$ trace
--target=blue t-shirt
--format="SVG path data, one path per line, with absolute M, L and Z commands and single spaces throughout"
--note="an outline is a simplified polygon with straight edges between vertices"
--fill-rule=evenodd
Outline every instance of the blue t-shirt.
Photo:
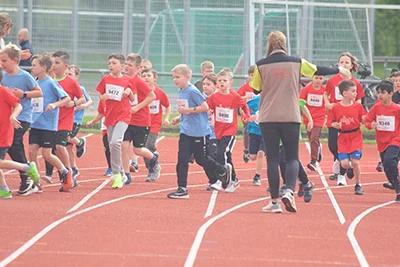
M 210 116 L 208 116 L 210 130 L 211 130 L 211 133 L 209 137 L 210 140 L 215 140 L 216 138 L 214 127 L 214 125 L 210 125 L 211 121 L 214 121 L 214 116 L 213 114 Z M 204 92 L 202 93 L 205 98 L 207 99 L 211 96 L 207 96 Z
M 84 109 L 80 109 L 82 110 L 76 110 L 74 113 L 74 123 L 82 124 L 83 119 L 84 115 Z M 86 90 L 83 86 L 80 86 L 81 90 L 83 93 L 86 101 L 87 101 L 91 98 L 90 97 Z
M 51 111 L 47 112 L 45 111 L 48 104 L 56 102 L 65 97 L 67 97 L 66 93 L 58 83 L 48 76 L 45 80 L 38 80 L 38 83 L 43 93 L 43 97 L 35 99 L 33 99 L 33 123 L 31 124 L 31 128 L 43 130 L 54 131 L 58 131 L 58 125 L 59 109 L 58 107 Z
M 253 115 L 257 113 L 259 111 L 260 95 L 258 95 L 247 101 L 247 106 L 248 104 L 249 109 L 251 109 L 251 115 Z M 247 126 L 247 132 L 250 133 L 262 136 L 259 124 L 255 122 L 249 122 Z
M 190 136 L 195 137 L 200 137 L 210 135 L 211 133 L 210 127 L 208 121 L 208 112 L 201 112 L 203 113 L 187 114 L 181 114 L 180 129 L 180 133 Z M 201 93 L 193 84 L 189 84 L 185 89 L 180 89 L 178 93 L 178 106 L 182 105 L 186 107 L 193 108 L 198 106 L 202 104 L 206 99 Z
M 27 72 L 21 69 L 17 74 L 11 76 L 5 73 L 2 81 L 2 85 L 7 87 L 11 89 L 16 87 L 24 92 L 30 91 L 38 85 L 34 78 Z M 32 106 L 30 98 L 23 98 L 19 100 L 23 109 L 19 116 L 16 118 L 20 121 L 29 122 L 27 123 L 32 123 Z

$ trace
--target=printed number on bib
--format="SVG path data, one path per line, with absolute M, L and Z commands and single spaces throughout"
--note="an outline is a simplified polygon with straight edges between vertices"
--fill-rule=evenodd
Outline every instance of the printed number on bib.
M 308 94 L 307 99 L 307 104 L 310 106 L 317 107 L 321 107 L 322 105 L 323 96 L 321 95 L 312 94 Z
M 393 116 L 377 116 L 376 125 L 377 123 L 376 129 L 382 131 L 387 131 L 394 132 L 395 130 L 395 117 Z
M 109 99 L 112 100 L 121 101 L 123 92 L 124 91 L 124 87 L 119 86 L 111 84 L 106 84 L 106 91 Z
M 107 130 L 107 128 L 104 123 L 105 119 L 104 116 L 101 120 L 101 130 Z
M 38 97 L 40 98 L 32 98 L 31 100 L 33 111 L 31 112 L 36 113 L 42 113 L 44 110 L 44 101 L 43 97 Z
M 234 110 L 233 109 L 217 107 L 216 110 L 216 119 L 214 119 L 218 122 L 227 123 L 232 123 L 233 121 L 233 114 Z
M 153 114 L 158 114 L 160 110 L 159 111 L 160 104 L 160 100 L 156 100 L 152 101 L 149 105 L 150 113 Z
M 181 107 L 187 108 L 189 107 L 188 100 L 186 99 L 179 99 L 177 100 L 178 108 Z
M 342 96 L 338 87 L 337 85 L 335 88 L 335 99 L 338 100 L 338 101 L 343 99 L 343 96 Z

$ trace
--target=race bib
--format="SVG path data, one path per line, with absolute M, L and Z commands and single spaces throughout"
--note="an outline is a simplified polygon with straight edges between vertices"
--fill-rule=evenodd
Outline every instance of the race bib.
M 307 99 L 307 104 L 310 106 L 317 107 L 321 107 L 322 105 L 323 100 L 323 96 L 321 95 L 312 94 L 308 94 Z
M 124 87 L 111 84 L 106 84 L 106 92 L 107 94 L 109 99 L 112 100 L 121 101 L 123 92 L 124 91 Z
M 137 94 L 134 94 L 134 100 L 132 101 L 130 101 L 131 106 L 134 106 L 138 104 L 138 99 Z
M 233 109 L 217 107 L 216 110 L 216 119 L 214 119 L 218 122 L 225 123 L 232 123 L 233 121 L 233 114 L 234 110 Z
M 214 126 L 215 123 L 214 114 L 212 114 L 208 116 L 208 119 L 209 125 Z
M 335 89 L 335 99 L 338 100 L 338 101 L 343 99 L 343 97 L 340 92 L 339 88 L 336 86 Z
M 150 114 L 158 114 L 160 110 L 159 111 L 160 104 L 160 100 L 155 100 L 153 101 L 149 104 Z
M 187 108 L 189 107 L 188 100 L 186 99 L 179 99 L 177 100 L 178 108 L 181 107 Z
M 44 101 L 43 97 L 38 97 L 40 98 L 33 98 L 31 99 L 32 107 L 33 108 L 32 111 L 34 113 L 43 113 L 44 109 Z
M 377 126 L 377 130 L 383 131 L 387 131 L 391 132 L 395 131 L 395 117 L 393 116 L 377 116 L 377 121 L 376 119 Z
M 107 130 L 107 128 L 104 123 L 105 119 L 104 116 L 101 120 L 101 130 Z

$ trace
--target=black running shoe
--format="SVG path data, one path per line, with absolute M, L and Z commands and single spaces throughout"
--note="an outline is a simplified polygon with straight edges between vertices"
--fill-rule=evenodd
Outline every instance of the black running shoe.
M 79 138 L 80 142 L 80 144 L 76 146 L 77 148 L 76 155 L 79 159 L 80 158 L 85 154 L 86 148 L 86 138 L 82 137 L 83 138 Z
M 388 189 L 395 190 L 395 186 L 390 182 L 385 182 L 387 183 L 383 183 L 383 187 L 387 188 Z
M 22 177 L 21 180 L 21 182 L 19 190 L 17 192 L 18 195 L 27 195 L 31 193 L 29 192 L 32 188 L 34 184 L 33 180 L 28 177 Z
M 378 172 L 382 172 L 383 170 L 383 163 L 381 162 L 380 161 L 376 167 L 376 169 Z
M 187 189 L 182 189 L 184 188 L 179 187 L 175 192 L 168 194 L 168 198 L 177 199 L 185 199 L 189 198 L 188 192 Z
M 329 179 L 332 180 L 337 180 L 338 178 L 338 174 L 332 174 L 334 175 L 330 175 Z

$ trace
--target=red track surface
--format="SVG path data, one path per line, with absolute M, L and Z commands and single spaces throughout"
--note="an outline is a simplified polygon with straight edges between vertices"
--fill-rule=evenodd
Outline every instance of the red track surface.
M 234 161 L 241 186 L 234 194 L 218 192 L 211 216 L 204 218 L 213 192 L 206 191 L 207 179 L 201 168 L 195 164 L 190 166 L 189 185 L 190 200 L 168 200 L 166 195 L 176 189 L 177 138 L 167 137 L 158 144 L 162 173 L 160 179 L 153 183 L 145 183 L 146 169 L 141 165 L 139 174 L 133 174 L 134 183 L 119 190 L 112 190 L 110 181 L 75 211 L 66 213 L 107 179 L 102 175 L 106 167 L 100 135 L 88 137 L 88 148 L 84 158 L 77 162 L 80 169 L 80 186 L 69 193 L 58 193 L 59 186 L 44 186 L 44 194 L 37 194 L 26 197 L 13 196 L 13 200 L 0 200 L 1 218 L 0 267 L 10 255 L 17 255 L 7 266 L 185 266 L 190 266 L 224 266 L 308 266 L 351 265 L 360 266 L 360 256 L 364 255 L 367 263 L 373 266 L 400 266 L 400 253 L 398 253 L 400 203 L 392 203 L 366 214 L 355 226 L 355 242 L 359 245 L 361 253 L 357 256 L 347 234 L 350 225 L 361 213 L 374 206 L 394 200 L 394 192 L 382 187 L 382 183 L 386 181 L 384 174 L 375 171 L 377 160 L 375 145 L 364 145 L 362 164 L 364 196 L 354 196 L 353 181 L 348 181 L 349 186 L 337 188 L 334 182 L 329 180 L 332 157 L 324 144 L 324 161 L 320 164 L 345 219 L 342 225 L 317 172 L 307 172 L 316 186 L 311 203 L 306 203 L 296 196 L 297 213 L 265 214 L 260 211 L 267 203 L 265 190 L 267 186 L 265 169 L 262 175 L 262 187 L 251 186 L 255 163 L 244 164 L 242 158 L 243 142 L 238 140 L 235 148 Z M 18 188 L 19 180 L 15 172 L 5 175 L 10 187 L 14 190 Z M 301 143 L 300 147 L 302 163 L 309 162 L 309 155 L 305 145 Z M 40 238 L 32 242 L 33 238 L 40 233 Z M 21 253 L 12 254 L 22 247 Z M 24 249 L 23 244 L 32 245 Z

